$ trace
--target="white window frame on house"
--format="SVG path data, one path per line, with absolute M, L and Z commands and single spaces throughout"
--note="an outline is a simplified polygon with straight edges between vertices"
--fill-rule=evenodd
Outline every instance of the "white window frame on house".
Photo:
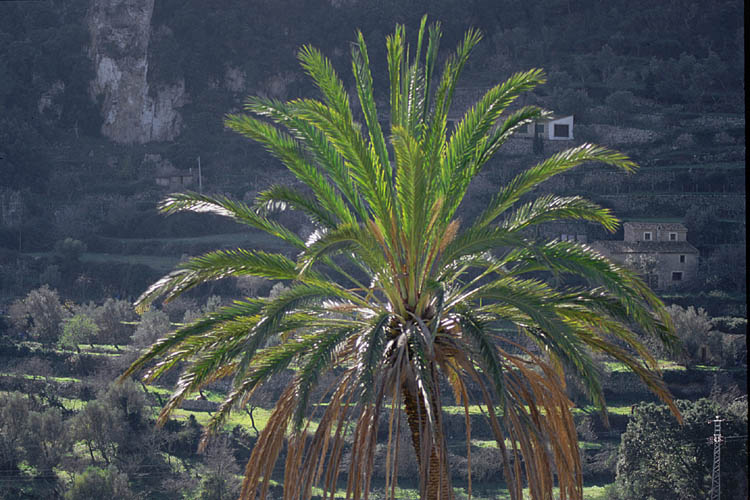
M 669 241 L 678 241 L 678 236 L 676 232 L 670 232 L 669 235 Z
M 652 241 L 652 233 L 651 231 L 647 231 L 643 233 L 643 237 L 644 241 Z
M 678 281 L 683 281 L 684 276 L 682 271 L 673 271 L 672 274 L 672 280 L 673 282 Z

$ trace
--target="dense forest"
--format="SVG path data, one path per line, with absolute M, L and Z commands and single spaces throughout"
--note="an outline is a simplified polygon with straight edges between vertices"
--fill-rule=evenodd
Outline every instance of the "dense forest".
M 169 331 L 242 296 L 283 294 L 284 286 L 262 278 L 231 279 L 200 287 L 179 299 L 138 316 L 131 303 L 146 287 L 186 258 L 217 248 L 251 247 L 291 253 L 273 240 L 223 219 L 196 214 L 162 217 L 155 206 L 168 192 L 193 190 L 250 201 L 269 184 L 293 179 L 262 147 L 225 129 L 223 116 L 240 110 L 249 94 L 282 100 L 319 95 L 300 67 L 296 52 L 307 43 L 326 53 L 354 95 L 349 46 L 361 29 L 370 51 L 378 109 L 388 108 L 385 36 L 400 22 L 414 34 L 424 13 L 443 24 L 442 47 L 453 48 L 470 26 L 484 34 L 462 77 L 451 118 L 455 120 L 491 86 L 524 69 L 544 68 L 548 80 L 523 101 L 575 119 L 574 144 L 597 142 L 628 153 L 642 168 L 632 176 L 593 164 L 558 177 L 542 188 L 563 195 L 583 195 L 613 210 L 624 221 L 677 221 L 687 226 L 687 240 L 700 251 L 697 278 L 680 289 L 660 291 L 685 346 L 681 353 L 658 352 L 669 388 L 680 401 L 688 425 L 682 433 L 624 366 L 601 359 L 602 382 L 610 402 L 609 428 L 574 381 L 569 384 L 582 451 L 587 498 L 631 498 L 706 497 L 711 481 L 708 419 L 718 414 L 727 420 L 721 479 L 728 499 L 747 497 L 746 273 L 744 5 L 736 0 L 646 2 L 642 0 L 459 1 L 281 0 L 207 2 L 163 0 L 50 0 L 0 3 L 0 372 L 0 498 L 228 498 L 238 492 L 239 476 L 281 386 L 262 390 L 201 456 L 195 453 L 201 429 L 229 387 L 221 382 L 195 396 L 163 428 L 152 425 L 176 378 L 167 375 L 156 384 L 111 385 L 143 348 Z M 460 210 L 470 219 L 515 172 L 570 144 L 517 137 L 500 150 Z M 474 497 L 502 497 L 506 492 L 486 421 L 472 414 Z M 623 239 L 583 223 L 547 226 L 542 238 L 582 232 L 588 240 Z M 664 456 L 665 473 L 657 478 L 634 442 L 646 437 L 651 456 Z M 450 460 L 463 488 L 467 480 L 466 443 L 460 442 Z M 279 216 L 303 235 L 314 230 L 291 212 Z M 415 494 L 408 467 L 402 474 L 403 498 Z M 463 409 L 448 422 L 457 429 L 464 425 Z

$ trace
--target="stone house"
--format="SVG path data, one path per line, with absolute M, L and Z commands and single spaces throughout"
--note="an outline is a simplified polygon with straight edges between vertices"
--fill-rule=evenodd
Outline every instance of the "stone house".
M 197 175 L 193 173 L 192 168 L 188 170 L 180 170 L 176 169 L 164 170 L 155 174 L 155 181 L 157 185 L 173 189 L 177 189 L 195 184 Z
M 601 240 L 592 242 L 591 247 L 615 262 L 627 265 L 641 273 L 652 288 L 661 290 L 685 286 L 696 277 L 699 255 L 699 251 L 687 241 L 687 228 L 681 223 L 647 222 L 627 222 L 623 224 L 624 232 L 624 240 Z
M 158 154 L 146 154 L 142 163 L 142 168 L 153 171 L 153 176 L 155 183 L 159 186 L 171 189 L 180 189 L 200 183 L 198 171 L 191 168 L 187 169 L 178 169 L 167 159 L 163 158 Z

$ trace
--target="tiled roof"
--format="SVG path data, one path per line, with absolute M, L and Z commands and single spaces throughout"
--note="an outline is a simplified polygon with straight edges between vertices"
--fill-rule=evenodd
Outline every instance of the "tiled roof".
M 685 241 L 674 242 L 648 241 L 643 241 L 631 242 L 615 240 L 600 240 L 592 242 L 592 246 L 600 248 L 610 253 L 661 253 L 698 254 L 699 252 L 693 245 Z
M 639 230 L 650 230 L 657 229 L 667 231 L 687 231 L 687 227 L 680 223 L 668 222 L 625 222 L 623 226 L 628 226 L 634 229 Z

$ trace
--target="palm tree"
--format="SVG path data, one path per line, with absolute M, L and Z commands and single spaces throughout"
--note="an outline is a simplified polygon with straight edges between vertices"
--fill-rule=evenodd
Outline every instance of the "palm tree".
M 214 251 L 188 261 L 150 287 L 137 301 L 141 309 L 162 295 L 166 301 L 199 284 L 229 276 L 259 276 L 288 283 L 288 288 L 273 298 L 246 298 L 181 328 L 157 342 L 128 369 L 123 378 L 147 366 L 147 381 L 186 361 L 175 392 L 160 414 L 162 423 L 187 395 L 218 379 L 232 377 L 234 387 L 207 426 L 207 435 L 221 427 L 233 409 L 242 408 L 260 385 L 286 369 L 293 369 L 293 379 L 281 394 L 246 466 L 241 498 L 265 497 L 275 463 L 286 439 L 285 498 L 310 498 L 314 484 L 333 496 L 341 469 L 346 469 L 347 498 L 368 498 L 379 422 L 387 427 L 385 495 L 394 498 L 397 481 L 399 434 L 409 431 L 419 467 L 421 498 L 453 499 L 443 420 L 443 389 L 448 383 L 465 414 L 467 454 L 471 460 L 470 393 L 477 393 L 503 457 L 504 476 L 513 499 L 521 499 L 524 477 L 533 499 L 550 499 L 555 482 L 561 498 L 582 498 L 581 464 L 564 374 L 571 373 L 582 381 L 594 403 L 606 409 L 593 354 L 602 352 L 629 366 L 678 415 L 653 358 L 642 344 L 643 337 L 655 337 L 668 346 L 675 344 L 669 319 L 661 302 L 635 274 L 611 262 L 584 245 L 566 241 L 537 242 L 529 228 L 559 218 L 592 221 L 613 232 L 619 223 L 608 210 L 580 197 L 530 196 L 539 184 L 582 163 L 594 162 L 633 172 L 637 165 L 621 153 L 587 144 L 558 153 L 520 173 L 500 189 L 479 215 L 464 225 L 457 215 L 470 183 L 501 145 L 518 129 L 548 114 L 532 105 L 504 113 L 517 97 L 545 81 L 541 69 L 519 73 L 487 91 L 449 135 L 446 130 L 447 115 L 459 75 L 481 35 L 470 29 L 436 77 L 440 24 L 428 27 L 422 19 L 413 59 L 401 25 L 386 39 L 391 100 L 387 140 L 377 113 L 367 48 L 360 32 L 352 48 L 352 67 L 364 126 L 355 121 L 346 88 L 321 52 L 307 45 L 298 52 L 301 64 L 322 93 L 322 100 L 300 99 L 284 102 L 256 97 L 247 99 L 246 113 L 227 116 L 226 126 L 260 143 L 295 175 L 302 187 L 274 186 L 259 194 L 253 207 L 227 198 L 190 193 L 170 195 L 160 206 L 165 214 L 187 211 L 217 213 L 277 237 L 293 247 L 296 257 L 245 249 Z M 301 212 L 317 227 L 306 240 L 270 217 L 272 212 L 288 208 Z

